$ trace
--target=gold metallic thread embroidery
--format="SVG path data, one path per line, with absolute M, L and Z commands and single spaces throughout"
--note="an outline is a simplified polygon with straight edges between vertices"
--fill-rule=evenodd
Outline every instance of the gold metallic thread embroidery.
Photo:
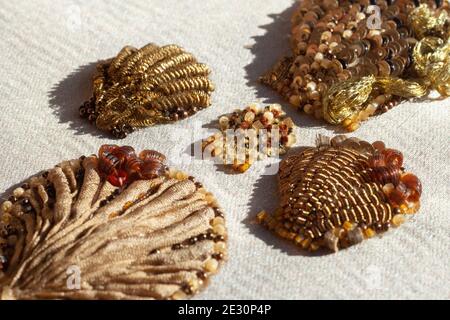
M 384 143 L 377 141 L 372 144 L 355 138 L 348 138 L 344 136 L 337 136 L 331 139 L 320 135 L 316 147 L 310 147 L 294 154 L 282 161 L 278 174 L 280 202 L 279 208 L 272 217 L 263 210 L 257 216 L 257 220 L 282 237 L 291 240 L 302 248 L 313 251 L 323 247 L 336 251 L 369 238 L 377 233 L 385 231 L 391 226 L 399 226 L 405 219 L 406 214 L 411 214 L 419 211 L 422 188 L 420 180 L 413 174 L 403 169 L 403 156 L 399 151 L 385 147 Z
M 99 129 L 110 132 L 118 138 L 123 138 L 129 133 L 138 128 L 176 121 L 185 118 L 210 105 L 210 94 L 215 89 L 208 77 L 210 70 L 205 64 L 198 63 L 195 57 L 177 45 L 169 45 L 161 47 L 151 43 L 139 49 L 129 46 L 124 47 L 115 58 L 99 63 L 93 81 L 93 98 L 80 107 L 80 115 L 95 123 Z
M 207 158 L 212 157 L 221 164 L 231 167 L 234 171 L 242 173 L 246 171 L 257 161 L 266 157 L 273 157 L 284 154 L 291 148 L 296 141 L 294 129 L 294 124 L 291 118 L 286 116 L 280 104 L 272 104 L 262 108 L 257 104 L 250 104 L 244 110 L 236 109 L 233 113 L 220 116 L 218 122 L 220 131 L 213 135 L 202 141 L 202 157 Z

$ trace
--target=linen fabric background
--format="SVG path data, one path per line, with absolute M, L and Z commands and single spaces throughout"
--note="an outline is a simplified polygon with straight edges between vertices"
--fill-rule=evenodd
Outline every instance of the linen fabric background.
M 230 174 L 218 165 L 191 157 L 193 143 L 209 135 L 208 129 L 217 116 L 252 102 L 280 102 L 297 124 L 297 146 L 313 145 L 317 134 L 336 135 L 335 128 L 293 110 L 271 90 L 260 85 L 257 80 L 280 56 L 289 51 L 288 37 L 291 16 L 295 3 L 291 0 L 234 0 L 70 1 L 12 1 L 0 0 L 0 149 L 0 187 L 3 199 L 11 186 L 65 159 L 96 153 L 100 144 L 111 143 L 134 146 L 137 150 L 152 148 L 165 153 L 174 165 L 197 177 L 218 199 L 226 214 L 229 237 L 229 260 L 198 299 L 345 299 L 355 298 L 394 299 L 450 299 L 450 266 L 449 160 L 450 100 L 421 103 L 404 103 L 384 115 L 370 119 L 353 135 L 369 141 L 381 140 L 404 153 L 406 166 L 421 178 L 424 187 L 421 211 L 399 228 L 336 254 L 314 255 L 303 253 L 291 244 L 277 238 L 251 220 L 260 209 L 273 210 L 277 204 L 276 176 L 263 173 L 265 163 L 259 163 L 243 175 Z M 90 97 L 91 77 L 97 60 L 112 57 L 125 45 L 142 46 L 149 42 L 181 45 L 211 67 L 213 80 L 216 86 L 211 107 L 186 120 L 170 125 L 159 126 L 138 131 L 121 141 L 112 139 L 78 117 L 78 106 Z

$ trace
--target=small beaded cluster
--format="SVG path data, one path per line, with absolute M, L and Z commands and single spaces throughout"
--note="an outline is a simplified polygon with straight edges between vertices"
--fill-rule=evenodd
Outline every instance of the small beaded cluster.
M 377 233 L 386 231 L 391 226 L 398 226 L 405 221 L 405 214 L 412 214 L 418 211 L 420 205 L 421 183 L 417 177 L 403 168 L 403 156 L 398 150 L 385 148 L 384 143 L 378 141 L 371 144 L 355 138 L 347 138 L 343 136 L 337 136 L 332 139 L 321 137 L 316 148 L 308 148 L 283 160 L 280 167 L 279 179 L 280 206 L 272 217 L 264 211 L 257 214 L 257 220 L 282 237 L 291 240 L 302 248 L 313 251 L 323 247 L 336 251 L 372 237 Z
M 277 153 L 281 155 L 285 153 L 296 141 L 294 130 L 294 124 L 291 118 L 287 117 L 279 104 L 268 105 L 263 108 L 256 104 L 251 104 L 242 110 L 236 109 L 233 113 L 221 116 L 218 120 L 220 132 L 213 135 L 202 141 L 202 150 L 204 155 L 211 156 L 221 161 L 224 165 L 230 165 L 235 171 L 243 173 L 258 159 L 268 156 L 273 156 Z M 279 145 L 274 145 L 277 139 Z M 237 145 L 242 145 L 241 150 Z
M 93 123 L 100 129 L 109 132 L 118 138 L 123 138 L 136 129 L 162 123 L 173 122 L 187 117 L 210 105 L 210 94 L 215 89 L 208 77 L 211 70 L 205 65 L 197 62 L 196 58 L 179 46 L 171 45 L 160 47 L 151 43 L 139 49 L 129 46 L 124 47 L 116 57 L 99 63 L 93 81 L 93 97 L 79 108 L 79 115 Z
M 122 187 L 136 180 L 143 179 L 152 179 L 165 174 L 167 167 L 165 164 L 166 159 L 164 155 L 154 150 L 144 150 L 139 153 L 139 156 L 137 156 L 134 149 L 130 146 L 104 145 L 100 147 L 98 154 L 99 164 L 99 170 L 111 184 L 118 187 Z
M 391 77 L 402 77 L 412 72 L 410 68 L 414 62 L 412 57 L 415 46 L 419 41 L 411 26 L 410 15 L 415 9 L 419 9 L 420 2 L 411 0 L 398 1 L 378 0 L 339 1 L 335 0 L 306 0 L 301 2 L 293 14 L 291 39 L 292 55 L 282 59 L 260 80 L 275 89 L 295 107 L 318 118 L 324 118 L 330 122 L 325 111 L 324 101 L 330 89 L 341 82 L 368 76 Z M 350 131 L 356 130 L 361 122 L 373 114 L 385 112 L 401 101 L 402 97 L 374 88 L 371 92 L 370 100 L 364 111 L 355 118 L 348 119 L 342 125 Z M 421 4 L 437 15 L 448 12 L 450 5 L 446 2 L 429 0 Z M 379 10 L 379 26 L 371 26 L 369 22 L 374 18 L 367 8 L 375 4 Z
M 82 104 L 79 108 L 79 113 L 80 117 L 88 120 L 91 124 L 95 125 L 98 116 L 98 112 L 96 111 L 95 102 L 95 98 L 93 97 Z M 126 123 L 121 124 L 117 125 L 111 127 L 110 131 L 113 136 L 120 139 L 124 138 L 129 134 L 134 131 L 133 127 Z

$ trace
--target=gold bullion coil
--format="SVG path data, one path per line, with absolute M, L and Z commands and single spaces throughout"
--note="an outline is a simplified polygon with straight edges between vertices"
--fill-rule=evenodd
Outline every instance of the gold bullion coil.
M 145 127 L 178 120 L 178 116 L 188 116 L 210 105 L 210 94 L 215 89 L 208 77 L 210 70 L 205 64 L 199 63 L 195 57 L 177 45 L 169 45 L 161 47 L 151 43 L 139 49 L 129 46 L 124 47 L 116 57 L 100 63 L 93 81 L 95 104 L 95 109 L 97 114 L 96 125 L 99 129 L 109 131 L 114 127 L 126 124 L 134 128 Z

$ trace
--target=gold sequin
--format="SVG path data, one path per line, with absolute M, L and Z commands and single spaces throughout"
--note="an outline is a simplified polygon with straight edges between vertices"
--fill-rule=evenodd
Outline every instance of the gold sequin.
M 364 8 L 368 5 L 368 1 L 345 1 L 313 0 L 301 1 L 292 18 L 292 56 L 285 57 L 259 80 L 275 89 L 298 109 L 334 124 L 342 124 L 349 132 L 359 128 L 361 122 L 378 113 L 387 111 L 402 100 L 427 94 L 432 89 L 436 89 L 443 97 L 450 96 L 450 66 L 449 21 L 448 16 L 450 6 L 447 1 L 442 2 L 437 10 L 435 1 L 424 1 L 420 4 L 412 0 L 396 1 L 389 5 L 382 1 L 377 1 L 381 19 L 379 28 L 368 26 L 371 17 L 364 14 Z M 304 26 L 308 31 L 308 37 L 298 37 L 299 26 Z M 322 83 L 322 90 L 312 93 L 311 83 Z M 386 97 L 381 103 L 373 103 L 374 98 L 382 94 Z M 415 81 L 418 74 L 421 81 Z
M 177 45 L 169 45 L 161 47 L 154 44 L 149 44 L 139 49 L 129 46 L 124 47 L 116 57 L 97 64 L 97 72 L 93 80 L 93 98 L 80 107 L 80 115 L 95 123 L 98 128 L 109 132 L 119 138 L 123 138 L 129 133 L 138 128 L 176 121 L 185 118 L 210 105 L 210 95 L 214 87 L 208 76 L 211 70 L 205 65 L 197 62 L 196 58 Z

